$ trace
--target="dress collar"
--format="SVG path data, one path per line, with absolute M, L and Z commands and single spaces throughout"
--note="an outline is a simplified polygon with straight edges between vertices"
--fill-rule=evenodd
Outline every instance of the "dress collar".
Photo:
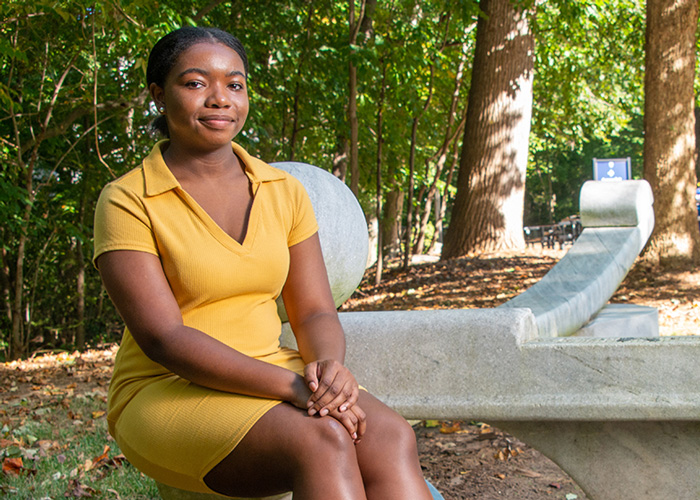
M 161 140 L 154 147 L 152 151 L 143 161 L 143 169 L 146 186 L 146 196 L 155 196 L 176 188 L 181 188 L 180 184 L 167 166 L 162 155 L 163 149 L 168 140 Z M 287 174 L 283 171 L 275 168 L 260 160 L 248 154 L 246 150 L 232 141 L 233 150 L 243 164 L 246 174 L 254 186 L 260 183 L 285 179 Z

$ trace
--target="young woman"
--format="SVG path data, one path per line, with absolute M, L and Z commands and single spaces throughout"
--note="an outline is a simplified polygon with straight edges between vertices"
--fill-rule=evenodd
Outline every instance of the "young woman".
M 154 125 L 168 138 L 158 143 L 140 167 L 106 186 L 98 202 L 95 224 L 95 265 L 126 326 L 109 393 L 109 427 L 125 456 L 137 467 L 160 482 L 184 489 L 242 497 L 267 496 L 293 490 L 294 499 L 331 499 L 426 500 L 432 497 L 422 477 L 412 428 L 399 416 L 361 388 L 344 364 L 345 341 L 328 284 L 311 204 L 299 181 L 251 156 L 231 140 L 242 130 L 248 113 L 247 57 L 238 39 L 218 29 L 183 28 L 167 35 L 152 48 L 147 71 L 149 90 L 160 115 Z M 281 292 L 300 351 L 279 347 L 280 322 L 274 302 Z

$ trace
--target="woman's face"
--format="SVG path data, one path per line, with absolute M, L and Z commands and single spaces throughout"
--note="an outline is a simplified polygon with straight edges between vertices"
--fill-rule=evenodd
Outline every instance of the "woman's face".
M 243 127 L 248 113 L 249 105 L 247 91 L 247 82 L 244 63 L 236 51 L 223 44 L 203 42 L 194 45 L 183 52 L 167 76 L 164 89 L 152 83 L 149 90 L 158 108 L 164 107 L 170 136 L 171 143 L 189 149 L 193 152 L 207 152 L 229 144 Z

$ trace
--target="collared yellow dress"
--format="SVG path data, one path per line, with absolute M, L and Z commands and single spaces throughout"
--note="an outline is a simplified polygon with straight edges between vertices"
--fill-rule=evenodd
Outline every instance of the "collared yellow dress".
M 247 355 L 303 373 L 303 363 L 297 351 L 279 347 L 280 324 L 275 302 L 286 280 L 289 264 L 289 248 L 313 235 L 318 229 L 310 201 L 301 183 L 290 175 L 251 156 L 234 142 L 233 150 L 241 161 L 252 186 L 254 199 L 245 238 L 241 244 L 224 232 L 179 184 L 162 159 L 163 141 L 158 143 L 142 165 L 106 186 L 100 195 L 95 214 L 95 259 L 105 252 L 117 250 L 133 250 L 147 252 L 158 256 L 187 326 L 200 330 Z M 110 432 L 129 461 L 144 473 L 165 484 L 192 491 L 211 492 L 202 478 L 231 452 L 257 420 L 280 401 L 222 392 L 202 387 L 176 375 L 146 356 L 126 328 L 117 356 L 108 399 L 108 420 Z

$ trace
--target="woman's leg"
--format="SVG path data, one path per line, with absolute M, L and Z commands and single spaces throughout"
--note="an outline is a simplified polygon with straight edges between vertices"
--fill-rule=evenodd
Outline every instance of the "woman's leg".
M 253 427 L 235 449 L 206 475 L 205 483 L 214 490 L 230 496 L 268 496 L 293 490 L 295 500 L 362 500 L 366 499 L 355 446 L 346 429 L 332 417 L 313 417 L 287 403 L 282 403 L 267 412 Z
M 432 500 L 432 496 L 424 480 L 418 457 L 415 433 L 406 420 L 367 392 L 361 391 L 358 404 L 367 414 L 367 424 L 366 433 L 356 448 L 360 468 L 365 487 L 366 495 L 369 500 Z

